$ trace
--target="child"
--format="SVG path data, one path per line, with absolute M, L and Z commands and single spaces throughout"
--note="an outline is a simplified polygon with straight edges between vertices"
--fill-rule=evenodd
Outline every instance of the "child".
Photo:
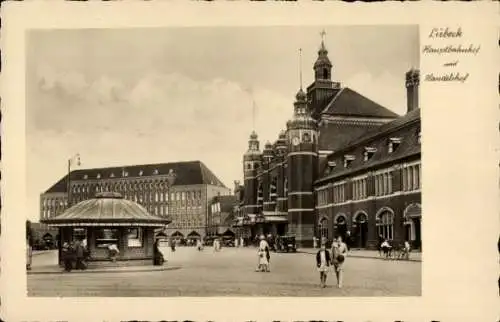
M 317 252 L 316 257 L 316 261 L 318 270 L 320 273 L 321 288 L 325 288 L 326 286 L 326 282 L 327 276 L 329 269 L 331 260 L 330 256 L 330 252 L 326 249 L 326 240 L 324 240 L 321 244 L 320 250 Z

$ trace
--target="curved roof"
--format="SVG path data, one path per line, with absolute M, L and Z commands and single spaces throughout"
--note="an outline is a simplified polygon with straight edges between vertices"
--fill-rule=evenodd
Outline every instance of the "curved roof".
M 73 206 L 57 216 L 43 221 L 43 222 L 52 226 L 101 226 L 105 225 L 114 226 L 144 226 L 161 227 L 171 222 L 168 218 L 151 215 L 146 209 L 137 203 L 124 199 L 119 193 L 108 192 L 98 194 L 95 198 L 83 201 Z

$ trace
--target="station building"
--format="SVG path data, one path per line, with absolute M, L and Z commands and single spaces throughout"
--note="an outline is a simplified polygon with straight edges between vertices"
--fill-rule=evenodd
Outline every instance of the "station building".
M 252 237 L 261 234 L 295 235 L 299 247 L 312 246 L 314 236 L 332 238 L 337 235 L 345 236 L 349 233 L 356 246 L 364 248 L 374 248 L 380 235 L 397 243 L 410 239 L 416 247 L 421 247 L 421 213 L 420 190 L 421 185 L 420 140 L 420 109 L 418 100 L 419 70 L 412 69 L 402 76 L 402 84 L 407 90 L 407 113 L 401 116 L 332 79 L 332 64 L 328 56 L 328 52 L 322 40 L 313 68 L 315 81 L 304 91 L 301 87 L 295 97 L 293 117 L 279 134 L 275 143 L 268 142 L 261 148 L 257 133 L 251 132 L 247 150 L 243 157 L 244 182 L 238 191 L 239 205 L 235 222 L 239 236 Z

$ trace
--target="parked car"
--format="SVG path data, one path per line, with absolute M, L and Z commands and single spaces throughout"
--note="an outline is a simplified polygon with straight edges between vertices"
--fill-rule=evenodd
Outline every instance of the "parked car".
M 280 236 L 278 240 L 278 244 L 276 246 L 276 251 L 279 252 L 295 252 L 297 251 L 296 242 L 295 236 Z

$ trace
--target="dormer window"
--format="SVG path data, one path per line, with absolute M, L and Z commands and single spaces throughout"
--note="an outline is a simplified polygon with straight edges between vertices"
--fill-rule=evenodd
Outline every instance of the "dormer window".
M 110 176 L 110 178 L 114 178 L 115 177 L 114 173 L 111 173 Z
M 365 147 L 364 156 L 364 161 L 366 162 L 370 160 L 373 156 L 376 153 L 377 149 L 372 147 Z
M 336 166 L 336 162 L 334 161 L 328 161 L 328 167 L 331 168 L 335 168 Z
M 102 178 L 100 177 L 102 176 L 98 173 L 96 177 L 98 179 Z
M 142 176 L 143 174 L 143 170 L 140 170 L 139 172 L 139 176 Z
M 123 176 L 124 177 L 128 177 L 128 172 L 127 171 L 123 171 L 122 177 Z
M 419 129 L 417 135 L 417 140 L 418 144 L 421 144 L 421 132 Z
M 88 179 L 88 175 L 86 173 L 83 177 L 84 180 L 87 180 Z
M 353 155 L 345 155 L 344 158 L 344 168 L 349 168 L 354 160 L 355 160 L 355 156 Z
M 158 169 L 154 169 L 153 171 L 153 175 L 158 175 L 159 173 Z
M 402 140 L 401 138 L 391 138 L 389 139 L 388 152 L 391 153 L 395 152 L 400 145 Z

